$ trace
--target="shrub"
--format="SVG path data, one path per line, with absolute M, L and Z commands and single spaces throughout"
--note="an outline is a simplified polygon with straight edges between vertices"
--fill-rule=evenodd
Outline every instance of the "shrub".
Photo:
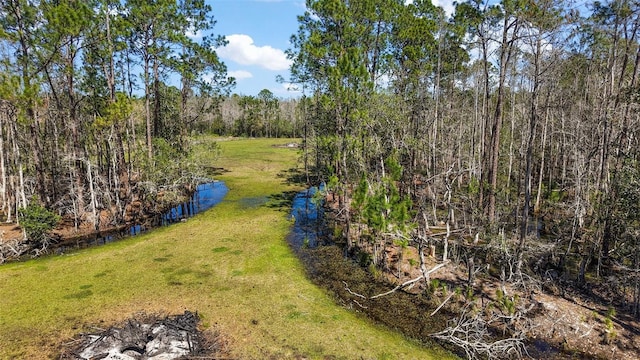
M 53 229 L 53 228 L 60 220 L 60 216 L 40 205 L 36 200 L 32 200 L 27 207 L 19 210 L 19 215 L 20 223 L 23 228 L 24 229 L 28 239 L 33 242 L 40 243 L 46 240 L 47 232 Z

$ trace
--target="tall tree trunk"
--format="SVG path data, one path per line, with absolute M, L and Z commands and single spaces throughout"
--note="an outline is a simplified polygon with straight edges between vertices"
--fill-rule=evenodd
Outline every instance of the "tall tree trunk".
M 8 202 L 9 198 L 7 192 L 8 180 L 5 159 L 5 143 L 4 139 L 7 134 L 5 130 L 8 126 L 8 122 L 10 121 L 9 108 L 10 104 L 0 99 L 0 203 L 0 214 L 4 214 L 6 217 L 6 213 L 11 206 Z
M 144 64 L 143 72 L 144 70 L 145 94 L 145 109 L 146 131 L 146 138 L 147 152 L 148 160 L 151 162 L 153 158 L 153 153 L 152 136 L 153 132 L 151 115 L 150 110 L 150 98 L 151 94 L 150 83 L 150 55 L 146 53 L 145 57 Z
M 536 196 L 536 200 L 533 208 L 534 214 L 539 214 L 542 194 L 543 178 L 546 159 L 546 146 L 548 133 L 548 129 L 549 115 L 547 110 L 545 116 L 545 120 L 543 128 L 542 138 L 541 145 L 541 154 L 539 174 L 537 191 Z M 549 191 L 552 191 L 551 187 L 549 187 Z
M 157 137 L 161 137 L 164 132 L 163 126 L 160 115 L 161 112 L 160 107 L 160 91 L 159 68 L 159 59 L 155 56 L 153 63 L 153 87 L 154 97 L 153 118 L 153 122 L 154 128 L 153 135 Z
M 112 132 L 112 137 L 114 144 L 115 153 L 110 157 L 113 167 L 114 177 L 115 198 L 117 210 L 115 216 L 118 222 L 124 214 L 124 210 L 121 201 L 127 198 L 130 192 L 129 173 L 126 164 L 123 139 L 122 134 L 121 121 L 126 121 L 126 119 L 113 119 Z M 105 17 L 106 35 L 108 54 L 108 62 L 104 70 L 105 76 L 109 90 L 109 101 L 112 106 L 116 103 L 117 99 L 116 88 L 116 76 L 114 60 L 115 53 L 111 30 L 110 13 L 108 8 L 105 8 Z M 123 83 L 123 89 L 125 88 Z
M 487 203 L 485 212 L 490 224 L 495 223 L 496 213 L 496 205 L 497 183 L 499 168 L 500 138 L 504 115 L 504 104 L 506 75 L 518 31 L 519 23 L 519 19 L 513 19 L 507 14 L 504 19 L 501 44 L 500 47 L 500 62 L 498 86 L 496 97 L 496 101 L 491 132 L 491 139 L 488 152 L 489 166 L 488 176 L 489 180 L 489 188 L 487 191 Z M 511 31 L 511 35 L 509 38 L 509 31 Z
M 35 118 L 35 113 L 34 111 L 33 121 L 30 125 L 31 140 L 31 147 L 35 170 L 36 181 L 35 188 L 40 200 L 46 205 L 48 204 L 48 198 L 45 187 L 44 164 L 42 154 L 42 150 L 39 127 Z
M 489 114 L 490 87 L 489 78 L 488 40 L 483 37 L 482 38 L 483 74 L 483 91 L 482 118 L 484 121 L 482 122 L 481 141 L 481 147 L 482 151 L 481 156 L 481 167 L 480 188 L 478 200 L 479 209 L 483 209 L 484 214 L 486 215 L 486 195 L 488 187 L 488 183 L 490 162 L 490 150 L 489 146 L 491 137 L 491 122 Z

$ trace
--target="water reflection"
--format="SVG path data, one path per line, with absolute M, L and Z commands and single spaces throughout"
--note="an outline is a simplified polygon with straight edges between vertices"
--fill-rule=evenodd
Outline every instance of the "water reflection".
M 223 182 L 217 181 L 198 185 L 195 193 L 189 201 L 178 205 L 170 210 L 162 216 L 162 225 L 174 223 L 195 215 L 212 207 L 220 202 L 225 197 L 229 190 Z
M 318 192 L 323 188 L 321 185 L 320 189 L 317 187 L 313 187 L 300 192 L 294 197 L 292 204 L 291 218 L 295 220 L 295 222 L 289 238 L 290 243 L 297 249 L 304 247 L 312 248 L 318 246 L 319 240 L 325 238 L 327 228 L 324 224 L 324 220 L 322 208 L 323 204 L 323 200 Z
M 157 218 L 149 222 L 150 226 L 148 227 L 142 224 L 136 224 L 118 231 L 113 231 L 81 236 L 75 239 L 69 239 L 63 244 L 56 247 L 56 252 L 61 253 L 76 248 L 99 245 L 103 245 L 124 237 L 137 235 L 154 227 L 168 225 L 193 216 L 199 213 L 209 209 L 222 201 L 229 190 L 223 182 L 218 181 L 198 185 L 195 192 L 192 196 L 189 201 L 179 204 Z

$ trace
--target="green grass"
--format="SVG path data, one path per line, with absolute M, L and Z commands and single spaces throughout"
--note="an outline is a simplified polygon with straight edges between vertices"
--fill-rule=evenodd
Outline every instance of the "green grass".
M 215 328 L 227 338 L 231 357 L 237 359 L 290 359 L 299 358 L 324 359 L 439 359 L 449 357 L 441 350 L 426 349 L 398 334 L 376 325 L 337 305 L 330 295 L 306 279 L 302 265 L 290 250 L 284 239 L 290 226 L 285 209 L 269 206 L 245 206 L 240 200 L 247 198 L 259 198 L 297 189 L 292 185 L 288 185 L 279 174 L 295 165 L 297 154 L 294 150 L 271 146 L 287 140 L 241 140 L 221 142 L 221 157 L 211 163 L 230 171 L 219 177 L 231 189 L 225 200 L 214 208 L 187 221 L 103 246 L 36 260 L 0 266 L 0 359 L 56 358 L 62 345 L 79 333 L 97 327 L 105 327 L 141 313 L 176 314 L 188 309 L 200 313 L 205 328 Z

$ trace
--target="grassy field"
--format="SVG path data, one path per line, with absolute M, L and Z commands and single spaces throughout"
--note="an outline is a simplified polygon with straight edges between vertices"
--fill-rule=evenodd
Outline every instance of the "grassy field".
M 231 189 L 225 200 L 214 208 L 187 221 L 103 246 L 37 260 L 0 266 L 0 359 L 56 358 L 62 344 L 71 341 L 76 334 L 97 327 L 105 327 L 141 313 L 176 314 L 188 310 L 197 311 L 203 319 L 203 327 L 217 330 L 227 339 L 232 359 L 441 359 L 449 356 L 439 350 L 426 349 L 394 332 L 382 328 L 335 304 L 331 296 L 308 281 L 301 265 L 284 240 L 290 226 L 286 209 L 278 206 L 253 206 L 266 197 L 297 189 L 294 185 L 287 184 L 281 173 L 295 165 L 297 154 L 295 150 L 271 146 L 286 140 L 220 141 L 222 155 L 214 162 L 212 154 L 201 154 L 211 157 L 212 165 L 229 170 L 219 177 Z

